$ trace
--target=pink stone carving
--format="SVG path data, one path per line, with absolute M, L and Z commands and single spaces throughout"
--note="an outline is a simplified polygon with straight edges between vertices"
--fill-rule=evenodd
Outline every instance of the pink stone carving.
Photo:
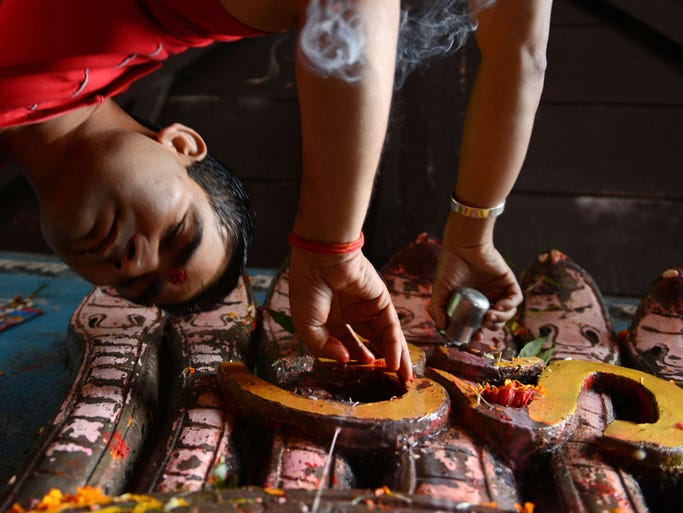
M 670 379 L 683 386 L 683 266 L 666 271 L 652 283 L 647 293 L 640 303 L 628 333 L 624 347 L 634 366 L 664 379 Z
M 568 358 L 596 361 L 613 364 L 620 364 L 620 354 L 615 334 L 600 292 L 590 275 L 564 254 L 555 250 L 540 255 L 532 266 L 523 274 L 521 285 L 525 293 L 519 316 L 519 324 L 527 333 L 528 340 L 544 336 L 548 337 L 547 348 L 554 341 L 557 345 L 550 361 Z
M 152 457 L 142 465 L 133 489 L 142 492 L 189 492 L 201 490 L 213 477 L 214 467 L 224 464 L 235 479 L 239 479 L 240 469 L 233 438 L 233 418 L 216 388 L 215 376 L 218 365 L 224 361 L 247 361 L 249 357 L 249 344 L 256 321 L 256 307 L 246 280 L 241 277 L 236 288 L 215 308 L 209 311 L 181 316 L 173 316 L 169 319 L 166 344 L 167 356 L 171 370 L 171 389 L 166 391 L 168 403 L 166 415 L 151 452 Z
M 4 511 L 15 502 L 27 506 L 32 498 L 41 497 L 54 486 L 67 493 L 75 492 L 77 486 L 93 485 L 115 494 L 123 492 L 149 430 L 149 408 L 155 404 L 157 393 L 157 352 L 163 328 L 163 316 L 158 309 L 135 305 L 119 297 L 110 289 L 94 288 L 84 299 L 72 316 L 69 330 L 68 345 L 79 366 L 71 389 L 57 414 L 35 446 L 33 454 L 27 461 L 20 475 L 3 491 L 0 510 Z

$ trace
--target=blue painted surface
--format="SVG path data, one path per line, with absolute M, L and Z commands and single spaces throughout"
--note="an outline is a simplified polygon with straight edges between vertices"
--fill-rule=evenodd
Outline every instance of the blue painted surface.
M 90 289 L 90 285 L 69 271 L 65 270 L 55 275 L 43 275 L 30 272 L 0 272 L 0 302 L 5 303 L 18 294 L 26 297 L 40 286 L 44 285 L 33 304 L 45 313 L 0 332 L 0 430 L 2 437 L 0 444 L 0 488 L 14 474 L 29 452 L 42 426 L 54 416 L 70 387 L 73 377 L 69 367 L 65 342 L 67 325 L 75 309 Z M 57 260 L 37 256 L 0 253 L 0 261 L 12 260 L 39 261 L 58 263 Z

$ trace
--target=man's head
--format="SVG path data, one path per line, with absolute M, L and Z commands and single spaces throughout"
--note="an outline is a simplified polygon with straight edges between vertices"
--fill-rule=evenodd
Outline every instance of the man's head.
M 227 233 L 233 249 L 227 266 L 219 278 L 199 295 L 189 301 L 175 305 L 165 304 L 160 305 L 173 312 L 182 313 L 192 312 L 209 308 L 224 298 L 227 292 L 234 289 L 246 265 L 248 246 L 253 236 L 254 228 L 254 216 L 246 194 L 241 183 L 233 173 L 211 155 L 207 154 L 205 158 L 191 165 L 188 169 L 188 174 L 207 194 L 218 223 Z
M 41 223 L 46 240 L 57 254 L 76 272 L 93 284 L 113 286 L 124 296 L 136 302 L 162 305 L 170 310 L 191 311 L 210 306 L 222 298 L 235 285 L 244 265 L 254 223 L 246 194 L 235 176 L 207 154 L 205 143 L 194 130 L 179 124 L 173 124 L 156 132 L 140 125 L 127 116 L 119 120 L 116 113 L 114 123 L 86 123 L 67 137 L 58 172 L 46 173 L 32 181 L 41 205 Z

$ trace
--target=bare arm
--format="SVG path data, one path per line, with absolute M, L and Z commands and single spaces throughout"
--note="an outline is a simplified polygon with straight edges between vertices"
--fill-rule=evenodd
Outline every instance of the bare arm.
M 456 196 L 470 205 L 484 207 L 498 204 L 506 198 L 513 186 L 525 158 L 536 112 L 542 91 L 546 62 L 545 58 L 552 0 L 498 0 L 494 5 L 481 13 L 475 35 L 481 54 L 481 60 L 469 102 L 462 144 L 462 154 L 456 189 Z
M 361 21 L 364 38 L 363 50 L 359 60 L 351 66 L 356 80 L 350 82 L 320 72 L 299 46 L 296 58 L 296 72 L 301 118 L 302 150 L 302 173 L 299 203 L 293 230 L 301 238 L 319 243 L 344 243 L 358 239 L 366 215 L 387 127 L 392 92 L 399 13 L 399 0 L 349 0 L 348 4 Z M 397 370 L 402 378 L 409 379 L 412 375 L 406 343 L 386 286 L 360 250 L 344 255 L 320 255 L 294 247 L 290 259 L 290 299 L 294 324 L 300 337 L 314 354 L 344 361 L 352 357 L 370 361 L 371 355 L 345 335 L 347 323 L 372 342 L 385 354 L 389 370 Z M 286 28 L 295 18 L 301 29 L 306 20 L 305 3 L 268 0 L 245 2 L 222 0 L 230 12 L 241 21 L 257 28 Z M 267 8 L 259 14 L 253 4 L 264 6 L 274 2 L 273 10 Z M 277 21 L 274 11 L 281 12 L 282 23 Z
M 526 154 L 543 85 L 551 5 L 551 0 L 500 0 L 481 13 L 475 36 L 481 52 L 481 60 L 469 101 L 463 135 L 460 166 L 454 192 L 460 202 L 476 207 L 492 207 L 504 201 L 516 181 Z M 492 244 L 495 219 L 472 219 L 450 212 L 444 232 L 444 249 L 437 273 L 430 312 L 440 328 L 445 324 L 444 307 L 454 288 L 461 286 L 472 286 L 483 291 L 493 303 L 487 320 L 488 327 L 498 328 L 513 315 L 522 298 L 515 276 Z
M 385 136 L 391 100 L 399 13 L 397 1 L 360 0 L 355 2 L 357 11 L 364 23 L 365 42 L 363 57 L 364 62 L 359 69 L 357 82 L 349 83 L 339 79 L 322 77 L 307 64 L 307 59 L 300 50 L 297 56 L 297 86 L 299 91 L 303 142 L 303 172 L 300 203 L 294 227 L 296 233 L 308 239 L 326 242 L 350 241 L 357 238 L 364 221 Z
M 299 205 L 293 231 L 304 239 L 328 243 L 353 241 L 358 238 L 367 210 L 386 131 L 391 100 L 399 13 L 398 1 L 359 0 L 353 3 L 364 25 L 365 43 L 361 63 L 356 70 L 359 80 L 351 83 L 335 78 L 323 77 L 311 67 L 301 49 L 297 57 L 297 83 L 300 99 L 303 147 L 303 167 Z M 402 378 L 408 379 L 412 376 L 406 342 L 386 287 L 375 270 L 360 251 L 341 256 L 319 256 L 293 247 L 291 255 L 291 303 L 295 326 L 313 353 L 346 361 L 351 355 L 366 361 L 370 357 L 354 346 L 354 340 L 341 338 L 340 324 L 349 323 L 384 353 L 388 369 L 397 371 Z

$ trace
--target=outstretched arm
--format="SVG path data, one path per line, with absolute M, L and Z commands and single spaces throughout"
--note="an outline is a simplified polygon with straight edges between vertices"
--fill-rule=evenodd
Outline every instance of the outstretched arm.
M 297 57 L 297 83 L 300 99 L 303 146 L 303 169 L 299 205 L 293 231 L 303 239 L 325 243 L 350 242 L 359 237 L 368 207 L 386 131 L 391 100 L 400 2 L 392 0 L 359 0 L 350 3 L 360 20 L 365 40 L 361 56 L 348 70 L 353 76 L 351 82 L 333 76 L 325 77 L 314 67 L 300 45 Z M 385 354 L 388 370 L 396 370 L 402 378 L 409 379 L 412 375 L 406 342 L 387 289 L 376 271 L 360 250 L 342 255 L 320 255 L 293 246 L 291 256 L 291 303 L 294 323 L 303 340 L 314 353 L 344 361 L 351 356 L 367 361 L 371 357 L 341 330 L 346 322 L 369 340 Z
M 510 192 L 517 178 L 527 151 L 535 115 L 540 99 L 544 79 L 546 50 L 552 0 L 498 0 L 494 5 L 481 12 L 475 36 L 481 53 L 481 60 L 469 101 L 464 127 L 460 165 L 454 195 L 458 202 L 474 207 L 488 208 L 501 204 Z M 462 286 L 477 288 L 489 297 L 492 306 L 484 322 L 488 328 L 497 329 L 513 316 L 523 296 L 514 274 L 493 245 L 494 218 L 475 219 L 450 211 L 443 235 L 443 249 L 436 275 L 429 311 L 439 328 L 444 328 L 446 323 L 445 306 L 455 288 Z
M 340 6 L 347 8 L 336 21 L 360 29 L 362 49 L 341 71 L 351 77 L 344 78 L 319 66 L 302 44 L 301 29 L 296 60 L 296 72 L 301 118 L 302 148 L 302 173 L 299 203 L 293 230 L 298 238 L 318 244 L 348 243 L 359 238 L 368 207 L 387 128 L 392 93 L 399 14 L 399 0 L 352 0 L 333 2 L 312 0 L 314 6 L 336 9 Z M 347 325 L 368 339 L 385 355 L 388 369 L 397 370 L 400 377 L 410 379 L 412 372 L 407 345 L 386 286 L 360 249 L 339 255 L 321 254 L 293 245 L 290 260 L 290 298 L 293 321 L 298 334 L 314 354 L 346 362 L 351 356 L 368 362 L 373 356 L 349 334 Z M 280 19 L 290 22 L 295 19 L 303 31 L 307 19 L 305 1 L 260 0 L 234 5 L 230 12 L 243 22 L 255 27 L 273 30 L 288 27 L 278 25 Z M 328 35 L 312 43 L 325 43 L 330 51 L 323 53 L 332 58 L 344 53 L 348 42 L 336 41 Z M 256 16 L 256 5 L 274 3 L 273 7 Z M 241 3 L 223 0 L 224 5 Z

